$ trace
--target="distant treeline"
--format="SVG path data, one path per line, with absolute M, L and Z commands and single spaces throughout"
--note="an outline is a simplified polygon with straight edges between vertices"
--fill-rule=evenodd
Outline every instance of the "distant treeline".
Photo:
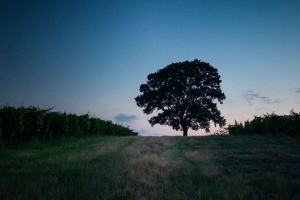
M 112 123 L 112 121 L 107 121 L 94 117 L 92 117 L 88 114 L 78 116 L 75 114 L 68 114 L 65 112 L 51 112 L 53 108 L 45 109 L 40 109 L 40 108 L 31 106 L 26 108 L 22 106 L 17 108 L 10 106 L 0 106 L 0 140 L 9 141 L 42 140 L 50 140 L 53 138 L 57 138 L 67 136 L 97 135 L 115 135 L 122 136 L 137 135 L 139 134 L 130 129 L 119 124 Z
M 246 134 L 244 135 L 255 134 L 260 134 L 281 135 L 296 136 L 300 136 L 300 112 L 298 113 L 297 113 L 292 110 L 291 110 L 289 115 L 276 115 L 275 113 L 269 114 L 264 114 L 259 117 L 254 115 L 254 119 L 251 121 L 248 120 L 243 123 L 239 123 L 235 121 L 235 125 L 228 125 L 227 129 L 229 134 L 232 135 L 239 135 Z

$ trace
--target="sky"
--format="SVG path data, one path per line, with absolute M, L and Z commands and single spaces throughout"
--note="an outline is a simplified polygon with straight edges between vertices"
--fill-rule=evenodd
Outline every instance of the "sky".
M 175 131 L 171 127 L 158 125 L 151 127 L 147 120 L 151 117 L 143 113 L 142 108 L 137 106 L 134 98 L 140 94 L 139 86 L 147 82 L 147 75 L 176 62 L 191 61 L 195 59 L 210 63 L 213 67 L 217 68 L 222 80 L 221 87 L 226 96 L 225 101 L 217 106 L 229 124 L 233 124 L 235 120 L 239 122 L 267 113 L 286 114 L 293 108 L 296 113 L 300 111 L 300 0 L 222 0 L 218 1 L 190 0 L 160 0 L 156 1 L 138 0 L 73 0 L 0 0 L 0 105 L 21 106 L 37 106 L 41 108 L 49 108 L 55 106 L 54 110 L 81 115 L 88 113 L 99 118 L 128 126 L 142 135 L 158 136 L 163 135 L 171 136 L 182 135 L 182 131 Z M 207 135 L 204 130 L 195 131 L 189 130 L 188 135 Z M 211 133 L 218 129 L 211 126 Z

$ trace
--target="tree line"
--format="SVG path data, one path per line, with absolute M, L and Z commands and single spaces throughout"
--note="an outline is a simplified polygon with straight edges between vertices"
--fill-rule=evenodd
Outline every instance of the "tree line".
M 25 107 L 0 106 L 0 140 L 9 142 L 14 141 L 39 140 L 50 140 L 53 138 L 57 138 L 67 136 L 99 135 L 116 135 L 120 136 L 139 135 L 128 127 L 125 127 L 121 124 L 116 124 L 111 121 L 104 120 L 85 114 L 79 116 L 75 114 L 68 114 L 65 112 L 53 112 L 52 108 L 46 109 L 42 109 L 33 106 Z
M 246 134 L 244 135 L 255 134 L 262 134 L 277 135 L 300 136 L 300 112 L 298 113 L 297 113 L 292 110 L 291 110 L 289 115 L 276 115 L 274 112 L 270 114 L 264 114 L 260 116 L 254 116 L 254 119 L 251 121 L 248 120 L 243 123 L 241 121 L 239 124 L 236 120 L 234 125 L 228 125 L 227 130 L 229 134 L 234 135 L 239 135 Z

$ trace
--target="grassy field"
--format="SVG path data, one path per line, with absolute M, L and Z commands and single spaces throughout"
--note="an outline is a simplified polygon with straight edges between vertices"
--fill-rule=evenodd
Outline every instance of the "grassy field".
M 0 151 L 0 199 L 137 199 L 272 199 L 300 199 L 300 138 L 265 136 L 241 136 L 232 135 L 228 136 L 186 137 L 139 137 L 135 136 L 125 137 L 94 137 L 71 138 L 49 143 L 39 143 L 35 142 L 19 144 L 11 144 Z

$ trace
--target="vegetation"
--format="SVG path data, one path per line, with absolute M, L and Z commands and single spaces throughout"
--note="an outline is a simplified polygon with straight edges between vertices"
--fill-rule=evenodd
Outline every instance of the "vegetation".
M 15 145 L 13 141 L 4 149 L 0 150 L 0 199 L 129 199 L 231 199 L 300 199 L 300 168 L 299 164 L 300 146 L 300 137 L 252 135 L 237 135 L 194 137 L 110 137 L 93 135 L 78 137 L 67 137 L 63 140 L 53 140 L 46 142 L 33 140 Z
M 217 132 L 217 136 L 195 137 L 136 137 L 137 133 L 121 125 L 93 117 L 88 114 L 79 116 L 60 112 L 52 112 L 52 108 L 46 109 L 41 109 L 34 107 L 20 107 L 2 106 L 0 110 L 0 145 L 6 148 L 0 148 L 0 199 L 6 200 L 11 199 L 147 199 L 267 199 L 300 199 L 300 136 L 300 114 L 292 110 L 289 115 L 266 114 L 244 123 L 237 123 Z M 113 137 L 115 136 L 130 136 L 128 137 Z
M 183 136 L 187 136 L 188 129 L 196 130 L 203 129 L 209 133 L 210 121 L 222 127 L 226 124 L 226 120 L 221 115 L 214 100 L 218 100 L 221 104 L 226 97 L 225 96 L 221 89 L 220 82 L 221 84 L 220 76 L 217 69 L 213 67 L 209 64 L 196 59 L 190 62 L 189 61 L 170 64 L 164 68 L 159 70 L 155 73 L 149 74 L 147 84 L 141 84 L 140 89 L 141 95 L 137 96 L 135 99 L 139 107 L 144 107 L 143 112 L 148 115 L 152 113 L 155 110 L 163 111 L 149 120 L 148 121 L 153 126 L 157 124 L 170 126 L 174 129 L 183 131 Z
M 110 121 L 106 121 L 98 118 L 92 117 L 88 114 L 78 116 L 74 114 L 70 114 L 58 112 L 51 112 L 52 108 L 46 109 L 41 109 L 31 106 L 26 108 L 22 106 L 17 108 L 9 106 L 0 107 L 0 145 L 2 144 L 3 140 L 11 142 L 16 141 L 37 140 L 42 141 L 69 136 L 98 135 L 120 135 L 125 136 L 138 134 L 132 130 L 119 124 L 115 124 Z
M 269 114 L 263 114 L 263 115 L 259 117 L 254 115 L 254 119 L 251 121 L 247 120 L 246 122 L 242 123 L 237 123 L 236 120 L 234 125 L 228 125 L 227 129 L 229 134 L 234 135 L 243 135 L 256 134 L 281 135 L 296 136 L 300 136 L 300 112 L 298 113 L 297 113 L 292 110 L 291 110 L 289 115 L 276 115 L 275 113 Z

